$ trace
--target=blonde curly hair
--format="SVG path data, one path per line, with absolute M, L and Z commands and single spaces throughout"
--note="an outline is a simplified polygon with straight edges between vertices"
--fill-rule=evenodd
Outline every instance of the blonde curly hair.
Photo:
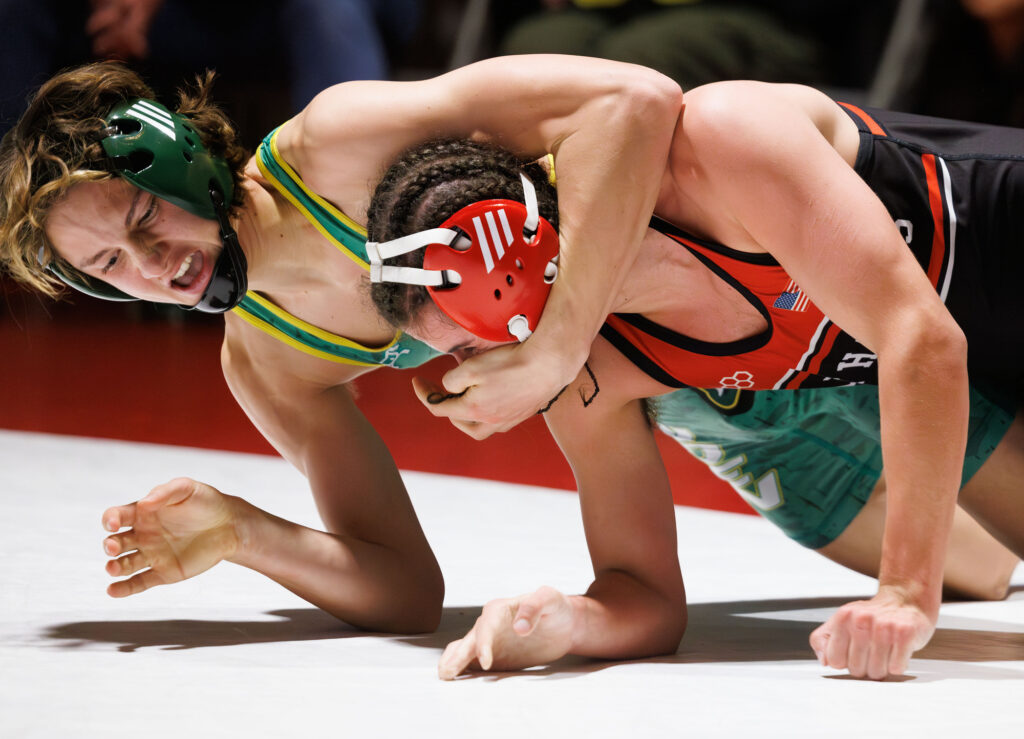
M 106 134 L 105 117 L 116 104 L 136 98 L 154 98 L 153 90 L 134 72 L 119 63 L 99 62 L 63 71 L 43 84 L 29 102 L 27 110 L 0 143 L 0 267 L 14 279 L 54 298 L 63 286 L 41 263 L 59 258 L 47 240 L 44 229 L 49 212 L 74 185 L 82 182 L 104 180 L 115 176 L 100 142 Z M 197 77 L 193 87 L 180 89 L 177 112 L 188 117 L 212 155 L 225 158 L 236 182 L 233 209 L 240 207 L 243 195 L 241 186 L 242 171 L 249 157 L 228 118 L 210 99 L 214 73 L 209 71 Z

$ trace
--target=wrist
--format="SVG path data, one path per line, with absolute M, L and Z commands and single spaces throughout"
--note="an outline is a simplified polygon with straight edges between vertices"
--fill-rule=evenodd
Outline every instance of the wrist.
M 570 642 L 568 654 L 580 654 L 584 651 L 583 647 L 587 640 L 589 607 L 589 598 L 584 595 L 567 596 L 568 603 L 571 611 L 571 631 Z
M 909 579 L 879 578 L 878 597 L 891 601 L 900 606 L 916 608 L 932 620 L 936 619 L 941 602 L 941 586 L 935 587 L 928 583 Z
M 224 524 L 226 553 L 223 559 L 230 562 L 244 566 L 253 567 L 253 561 L 256 556 L 256 543 L 259 539 L 254 530 L 257 524 L 257 518 L 255 514 L 258 510 L 246 501 L 234 496 L 224 495 L 229 514 L 228 519 Z
M 536 363 L 550 368 L 553 383 L 560 388 L 570 384 L 577 376 L 589 356 L 591 341 L 583 342 L 580 333 L 575 333 L 570 336 L 561 336 L 556 332 L 542 333 L 538 330 L 522 345 L 532 357 L 536 357 Z

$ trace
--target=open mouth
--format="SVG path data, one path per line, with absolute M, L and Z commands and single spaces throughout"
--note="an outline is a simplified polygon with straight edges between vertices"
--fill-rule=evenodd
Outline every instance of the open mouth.
M 196 279 L 202 271 L 204 262 L 202 253 L 197 251 L 187 257 L 181 264 L 178 271 L 172 279 L 171 284 L 180 289 L 187 289 L 191 287 Z

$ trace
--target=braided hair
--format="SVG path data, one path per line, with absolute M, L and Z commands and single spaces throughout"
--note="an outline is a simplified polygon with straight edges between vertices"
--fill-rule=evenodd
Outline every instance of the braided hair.
M 508 151 L 492 145 L 464 139 L 440 139 L 430 141 L 408 150 L 386 172 L 374 191 L 367 215 L 369 240 L 383 242 L 424 230 L 437 227 L 453 214 L 468 205 L 487 199 L 507 199 L 523 202 L 523 190 L 519 173 L 524 172 L 535 185 L 540 214 L 558 229 L 557 196 L 543 169 L 534 162 L 527 162 Z M 407 327 L 430 297 L 425 287 L 398 283 L 372 283 L 370 291 L 372 300 L 379 314 L 395 328 Z M 397 266 L 422 267 L 425 250 L 419 249 L 386 262 Z

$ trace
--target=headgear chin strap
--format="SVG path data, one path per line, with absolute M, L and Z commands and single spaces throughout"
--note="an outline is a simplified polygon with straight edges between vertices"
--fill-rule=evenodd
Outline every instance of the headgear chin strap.
M 539 215 L 535 190 L 529 179 L 521 175 L 526 203 L 501 199 L 481 201 L 462 208 L 438 227 L 382 243 L 366 242 L 371 281 L 424 285 L 438 307 L 458 324 L 475 335 L 490 341 L 526 340 L 537 326 L 553 282 L 557 276 L 558 236 L 556 229 Z M 425 247 L 423 269 L 385 265 L 383 261 Z
M 187 118 L 152 100 L 136 99 L 123 102 L 113 108 L 106 118 L 106 135 L 100 142 L 115 172 L 136 186 L 199 217 L 218 221 L 223 248 L 214 266 L 210 281 L 197 306 L 179 306 L 187 310 L 215 313 L 228 311 L 240 302 L 247 290 L 247 261 L 227 216 L 227 205 L 233 196 L 234 182 L 225 159 L 210 154 Z M 78 272 L 67 265 L 53 261 L 46 267 L 49 271 L 70 287 L 92 296 L 108 300 L 125 301 L 138 300 L 103 281 Z M 39 260 L 43 263 L 43 253 L 40 249 Z

